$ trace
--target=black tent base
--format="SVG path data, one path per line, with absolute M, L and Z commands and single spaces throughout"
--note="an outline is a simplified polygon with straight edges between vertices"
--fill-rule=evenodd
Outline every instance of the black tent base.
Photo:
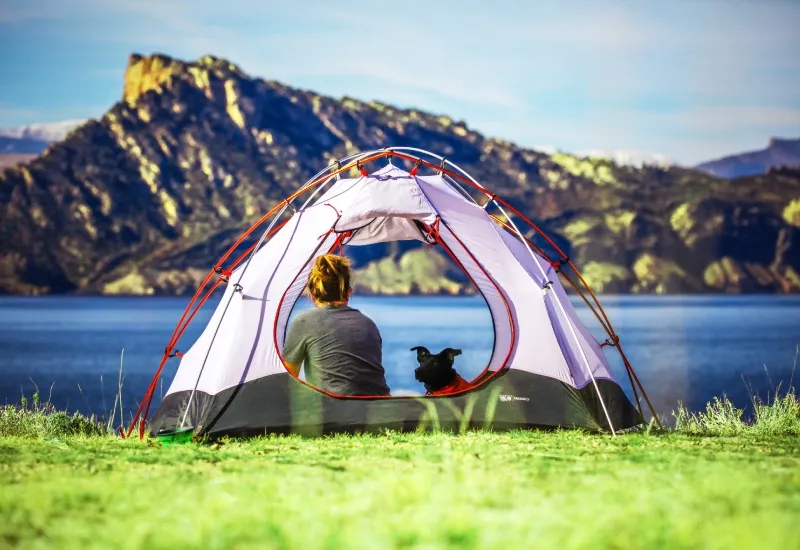
M 532 428 L 579 428 L 594 431 L 608 431 L 609 426 L 595 387 L 591 383 L 579 390 L 552 378 L 514 369 L 499 374 L 480 387 L 458 396 L 378 398 L 337 398 L 321 393 L 285 373 L 275 374 L 212 395 L 196 391 L 184 422 L 184 415 L 191 391 L 183 391 L 168 395 L 150 421 L 152 434 L 187 426 L 196 426 L 195 437 L 250 437 L 271 434 L 296 434 L 315 436 L 339 433 L 371 433 L 385 430 L 406 431 L 437 429 L 456 432 L 469 428 L 504 430 Z M 643 424 L 643 419 L 616 382 L 600 379 L 597 383 L 615 431 Z

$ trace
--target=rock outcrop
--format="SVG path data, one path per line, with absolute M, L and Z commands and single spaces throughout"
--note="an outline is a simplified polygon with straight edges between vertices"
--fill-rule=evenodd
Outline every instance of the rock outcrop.
M 294 190 L 329 161 L 356 151 L 394 145 L 413 145 L 441 153 L 456 162 L 550 231 L 599 290 L 608 292 L 670 293 L 677 292 L 800 292 L 799 176 L 788 169 L 729 182 L 679 167 L 621 167 L 606 159 L 583 158 L 559 153 L 552 156 L 483 135 L 449 117 L 349 98 L 335 99 L 246 76 L 235 64 L 209 56 L 190 64 L 161 55 L 133 56 L 125 73 L 123 99 L 98 120 L 89 121 L 34 160 L 0 172 L 0 292 L 29 294 L 83 292 L 138 294 L 190 293 L 205 272 L 242 229 Z M 418 244 L 407 242 L 352 248 L 361 291 L 399 293 L 468 292 L 468 282 L 439 257 L 420 252 Z

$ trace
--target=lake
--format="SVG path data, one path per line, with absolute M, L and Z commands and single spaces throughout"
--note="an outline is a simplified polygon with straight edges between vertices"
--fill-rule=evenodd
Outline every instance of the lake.
M 680 401 L 696 411 L 715 396 L 728 395 L 739 408 L 748 408 L 751 390 L 764 399 L 780 384 L 785 391 L 792 376 L 796 347 L 800 341 L 800 296 L 676 296 L 672 297 L 606 296 L 601 299 L 631 362 L 661 416 L 668 415 Z M 32 297 L 1 297 L 0 302 L 0 402 L 13 403 L 35 391 L 35 386 L 58 407 L 105 416 L 113 407 L 121 352 L 124 347 L 123 398 L 127 418 L 142 396 L 158 364 L 166 342 L 189 299 L 185 298 Z M 408 348 L 422 344 L 436 351 L 447 346 L 464 350 L 455 365 L 467 376 L 481 372 L 488 360 L 493 340 L 489 313 L 481 297 L 356 297 L 352 304 L 375 320 L 384 338 L 384 363 L 392 390 L 424 391 L 414 379 L 415 355 Z M 177 349 L 186 350 L 208 321 L 216 304 L 208 303 L 187 332 Z M 622 363 L 614 350 L 607 352 L 619 383 L 631 394 Z M 589 310 L 579 301 L 575 303 L 584 321 L 600 340 L 605 336 Z M 179 360 L 170 360 L 156 394 L 155 407 L 172 379 Z

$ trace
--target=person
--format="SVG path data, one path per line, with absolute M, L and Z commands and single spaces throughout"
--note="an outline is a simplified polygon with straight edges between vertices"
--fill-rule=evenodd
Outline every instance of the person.
M 317 257 L 308 279 L 306 289 L 316 308 L 299 313 L 289 328 L 284 344 L 283 356 L 287 369 L 296 377 L 304 364 L 306 381 L 329 393 L 344 396 L 381 396 L 390 395 L 382 362 L 382 339 L 378 328 L 373 321 L 358 310 L 347 305 L 352 293 L 350 263 L 348 259 L 334 254 L 329 254 Z

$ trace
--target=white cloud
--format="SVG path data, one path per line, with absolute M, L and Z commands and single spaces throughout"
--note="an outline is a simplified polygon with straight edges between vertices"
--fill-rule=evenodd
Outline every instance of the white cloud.
M 0 135 L 19 138 L 30 138 L 50 142 L 61 140 L 74 129 L 86 122 L 86 119 L 75 119 L 49 123 L 37 123 L 11 128 L 6 128 L 0 129 Z
M 249 73 L 330 94 L 380 100 L 450 114 L 491 135 L 508 138 L 524 144 L 551 143 L 570 151 L 593 148 L 655 151 L 688 162 L 720 147 L 742 147 L 777 132 L 800 134 L 797 93 L 800 83 L 800 36 L 794 28 L 800 14 L 800 3 L 672 1 L 659 3 L 599 2 L 520 3 L 508 0 L 489 2 L 405 0 L 401 5 L 341 0 L 334 2 L 307 0 L 301 4 L 261 0 L 247 0 L 226 4 L 205 0 L 74 0 L 53 12 L 59 17 L 103 21 L 86 32 L 85 26 L 66 24 L 58 31 L 73 40 L 89 41 L 96 47 L 111 43 L 144 53 L 159 52 L 190 59 L 209 53 L 232 60 Z M 11 0 L 12 9 L 3 13 L 23 22 L 45 16 L 52 3 L 35 0 Z

